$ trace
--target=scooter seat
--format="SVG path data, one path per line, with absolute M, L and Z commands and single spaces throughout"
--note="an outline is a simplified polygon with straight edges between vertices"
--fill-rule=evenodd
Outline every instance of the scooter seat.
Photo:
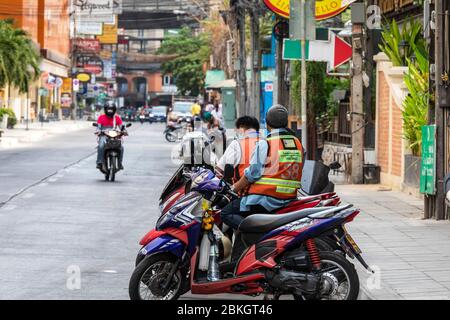
M 305 218 L 313 214 L 319 213 L 327 211 L 331 211 L 335 210 L 336 212 L 342 210 L 342 208 L 319 207 L 321 208 L 314 208 L 306 209 L 286 214 L 281 215 L 273 214 L 254 214 L 250 216 L 243 220 L 239 227 L 239 231 L 245 233 L 265 233 L 278 228 L 284 225 L 288 224 L 297 220 Z

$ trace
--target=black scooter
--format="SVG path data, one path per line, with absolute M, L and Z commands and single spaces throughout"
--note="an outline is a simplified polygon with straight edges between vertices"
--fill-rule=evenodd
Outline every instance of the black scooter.
M 105 180 L 113 182 L 115 181 L 116 173 L 120 171 L 119 164 L 119 160 L 121 156 L 122 148 L 122 137 L 128 134 L 127 133 L 126 128 L 132 127 L 132 124 L 129 124 L 121 126 L 120 130 L 116 129 L 105 129 L 100 131 L 99 136 L 106 136 L 106 142 L 104 155 L 103 168 L 99 170 L 105 175 Z M 96 123 L 94 123 L 93 126 L 98 128 L 100 126 Z

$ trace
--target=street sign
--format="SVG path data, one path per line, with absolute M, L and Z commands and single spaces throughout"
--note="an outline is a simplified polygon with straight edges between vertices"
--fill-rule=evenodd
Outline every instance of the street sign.
M 284 39 L 283 50 L 283 60 L 301 60 L 302 58 L 301 41 L 298 40 Z M 310 41 L 306 41 L 306 60 L 309 60 L 310 45 Z
M 75 92 L 79 92 L 80 88 L 80 80 L 77 79 L 73 79 L 73 91 Z
M 436 125 L 432 125 L 428 126 L 422 126 L 422 161 L 420 175 L 420 192 L 424 194 L 432 195 L 436 194 Z
M 349 61 L 352 56 L 352 46 L 338 36 L 333 32 L 330 32 L 329 41 L 311 41 L 307 42 L 307 55 L 306 60 L 311 61 L 317 61 L 328 62 L 328 71 L 334 70 L 341 65 Z M 286 39 L 284 43 L 283 54 L 283 60 L 301 60 L 301 46 L 299 40 L 290 40 Z

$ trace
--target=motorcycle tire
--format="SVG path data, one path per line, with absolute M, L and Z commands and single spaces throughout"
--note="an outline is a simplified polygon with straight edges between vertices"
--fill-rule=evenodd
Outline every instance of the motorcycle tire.
M 135 267 L 136 267 L 144 260 L 146 256 L 139 252 L 136 258 L 135 263 Z
M 111 163 L 110 170 L 110 180 L 111 182 L 115 182 L 116 175 L 117 169 L 117 158 L 114 156 L 113 155 L 110 159 L 110 165 Z
M 176 142 L 177 139 L 176 139 L 175 135 L 171 132 L 167 132 L 165 135 L 166 140 L 170 143 L 172 143 Z
M 359 277 L 355 268 L 353 264 L 351 263 L 344 257 L 340 254 L 332 252 L 320 252 L 320 257 L 323 263 L 331 262 L 340 266 L 341 270 L 345 271 L 348 277 L 348 281 L 350 282 L 349 287 L 349 292 L 345 300 L 353 301 L 351 300 L 357 300 L 359 295 L 360 287 Z M 294 295 L 294 300 L 314 300 L 314 297 L 309 297 Z
M 160 262 L 164 262 L 175 263 L 177 259 L 175 256 L 166 253 L 162 253 L 145 257 L 134 270 L 129 283 L 129 295 L 131 300 L 142 300 L 141 296 L 139 291 L 142 277 L 146 274 L 147 270 L 155 264 Z M 180 280 L 177 290 L 169 300 L 178 300 L 185 286 L 184 282 L 186 278 L 182 276 L 181 270 L 178 270 L 175 276 L 177 276 Z

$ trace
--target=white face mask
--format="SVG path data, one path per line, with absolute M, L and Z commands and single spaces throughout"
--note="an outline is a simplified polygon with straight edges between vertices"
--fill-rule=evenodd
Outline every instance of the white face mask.
M 240 129 L 236 131 L 236 137 L 237 139 L 241 139 L 245 138 L 245 131 L 241 129 Z

